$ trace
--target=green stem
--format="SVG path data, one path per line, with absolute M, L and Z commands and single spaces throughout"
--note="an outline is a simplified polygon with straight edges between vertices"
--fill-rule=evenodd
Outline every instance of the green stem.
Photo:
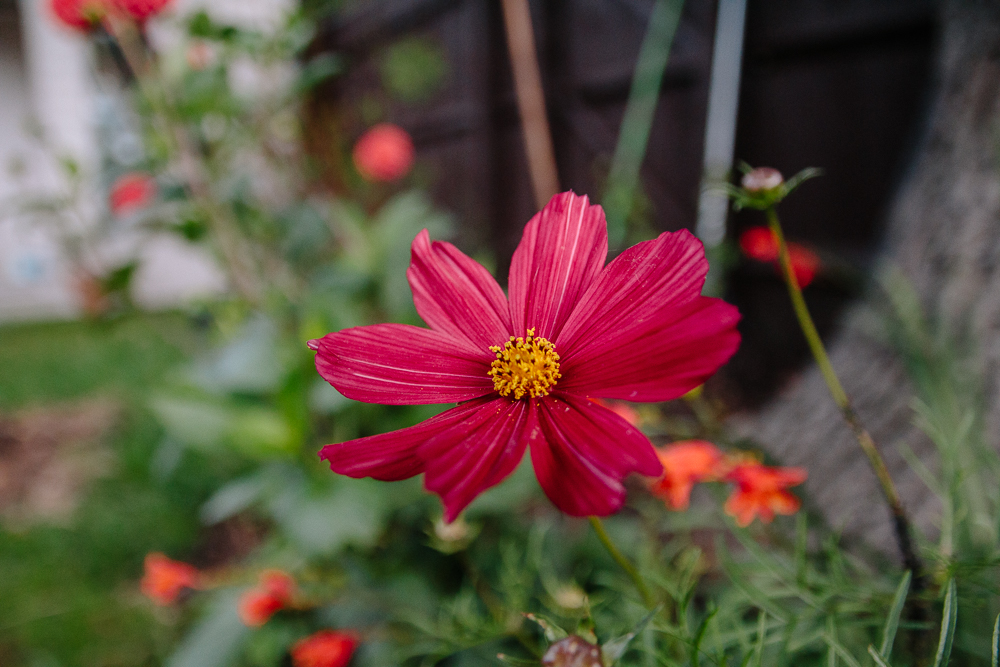
M 633 564 L 619 550 L 608 535 L 600 518 L 595 516 L 590 516 L 589 520 L 599 540 L 612 557 L 630 577 L 641 595 L 646 606 L 651 609 L 654 604 L 653 596 Z
M 894 483 L 874 440 L 862 424 L 833 368 L 826 350 L 809 312 L 792 266 L 788 250 L 775 207 L 771 206 L 766 212 L 767 221 L 778 242 L 779 250 L 779 261 L 795 314 L 832 397 L 869 461 L 878 479 L 883 494 L 892 511 L 897 541 L 907 567 L 913 571 L 916 579 L 922 571 L 922 565 L 913 548 L 909 521 Z

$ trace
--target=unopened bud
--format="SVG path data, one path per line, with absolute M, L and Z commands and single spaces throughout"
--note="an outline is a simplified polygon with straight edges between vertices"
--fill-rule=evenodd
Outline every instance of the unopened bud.
M 745 174 L 742 178 L 741 184 L 744 189 L 752 193 L 765 192 L 776 189 L 783 184 L 784 180 L 782 175 L 777 169 L 766 167 L 758 167 Z
M 545 667 L 603 667 L 602 653 L 600 647 L 590 643 L 578 636 L 572 635 L 556 642 L 551 645 L 542 657 L 541 664 Z

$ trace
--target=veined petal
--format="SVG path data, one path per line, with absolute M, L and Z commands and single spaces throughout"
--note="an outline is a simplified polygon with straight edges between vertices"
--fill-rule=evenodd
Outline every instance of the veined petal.
M 535 328 L 535 336 L 555 340 L 578 300 L 600 273 L 606 259 L 608 246 L 606 222 L 603 210 L 598 206 L 590 206 L 588 197 L 566 192 L 556 196 L 526 224 L 520 244 L 513 255 L 509 278 L 509 293 L 511 320 L 514 335 L 523 336 L 528 328 Z
M 497 398 L 481 404 L 477 412 L 464 421 L 426 441 L 420 448 L 418 454 L 426 463 L 425 488 L 441 497 L 445 510 L 444 518 L 446 522 L 453 521 L 470 502 L 482 492 L 506 478 L 520 462 L 528 443 L 528 433 L 537 426 L 537 420 L 529 402 Z
M 414 426 L 391 432 L 324 446 L 319 452 L 320 459 L 328 461 L 333 472 L 357 478 L 370 477 L 384 481 L 394 481 L 408 478 L 424 472 L 424 462 L 418 455 L 418 449 L 429 440 L 477 414 L 489 400 L 483 399 L 466 402 Z
M 559 393 L 536 402 L 539 427 L 531 431 L 530 450 L 536 477 L 548 497 L 561 511 L 574 516 L 606 516 L 618 510 L 625 501 L 625 490 L 622 481 L 631 471 L 650 476 L 661 476 L 663 469 L 649 440 L 625 420 L 611 411 L 583 398 Z
M 694 300 L 700 295 L 708 268 L 702 243 L 686 230 L 676 232 L 666 232 L 653 240 L 640 243 L 627 249 L 605 267 L 575 307 L 554 343 L 563 358 L 571 358 L 574 351 L 623 329 L 638 325 L 657 316 L 658 311 Z
M 493 381 L 487 374 L 494 355 L 487 348 L 475 354 L 463 343 L 442 333 L 409 325 L 395 324 L 379 324 L 337 331 L 310 343 L 310 347 L 317 350 L 315 361 L 319 374 L 348 398 L 366 402 L 393 405 L 429 404 L 459 402 L 482 396 L 493 391 Z
M 594 340 L 566 355 L 561 363 L 560 390 L 593 397 L 654 402 L 674 399 L 700 385 L 731 357 L 739 345 L 740 336 L 735 326 L 740 317 L 737 309 L 718 298 L 700 297 L 679 306 L 662 308 L 652 317 Z
M 504 293 L 492 275 L 482 266 L 449 243 L 430 240 L 427 230 L 422 230 L 414 240 L 411 251 L 411 263 L 407 275 L 414 297 L 414 303 L 420 317 L 433 329 L 467 341 L 475 350 L 486 349 L 507 339 L 511 331 L 509 308 Z

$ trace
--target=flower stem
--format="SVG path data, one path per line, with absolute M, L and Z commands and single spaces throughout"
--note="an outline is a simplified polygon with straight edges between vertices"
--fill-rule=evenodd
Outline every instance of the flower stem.
M 608 535 L 600 518 L 595 516 L 590 516 L 589 520 L 599 540 L 613 558 L 630 577 L 641 595 L 646 606 L 651 609 L 654 603 L 653 596 L 633 564 L 619 550 Z
M 922 571 L 922 563 L 913 548 L 910 523 L 887 467 L 872 437 L 862 424 L 833 367 L 806 305 L 801 288 L 795 275 L 775 207 L 771 206 L 766 211 L 767 223 L 778 242 L 779 250 L 779 261 L 795 314 L 832 397 L 869 461 L 878 479 L 883 494 L 892 512 L 896 537 L 906 567 L 914 573 L 914 579 L 918 580 Z

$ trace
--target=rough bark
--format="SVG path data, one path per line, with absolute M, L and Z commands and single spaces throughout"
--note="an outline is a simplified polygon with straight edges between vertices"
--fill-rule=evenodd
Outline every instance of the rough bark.
M 929 317 L 941 321 L 954 330 L 964 329 L 977 344 L 976 355 L 984 375 L 987 405 L 986 430 L 993 446 L 1000 444 L 1000 138 L 1000 3 L 993 0 L 954 0 L 942 6 L 942 34 L 937 66 L 937 90 L 921 143 L 890 212 L 882 266 L 898 266 L 917 291 Z M 784 464 L 808 467 L 807 494 L 832 523 L 851 535 L 890 551 L 894 543 L 888 509 L 880 497 L 876 479 L 834 405 L 816 367 L 808 370 L 776 400 L 752 419 L 736 423 L 737 430 L 752 437 Z M 870 314 L 872 298 L 851 310 L 830 348 L 832 360 L 861 417 L 880 446 L 915 524 L 933 532 L 937 501 L 901 456 L 897 446 L 903 441 L 933 467 L 935 449 L 913 424 L 912 393 L 901 359 L 880 334 Z

